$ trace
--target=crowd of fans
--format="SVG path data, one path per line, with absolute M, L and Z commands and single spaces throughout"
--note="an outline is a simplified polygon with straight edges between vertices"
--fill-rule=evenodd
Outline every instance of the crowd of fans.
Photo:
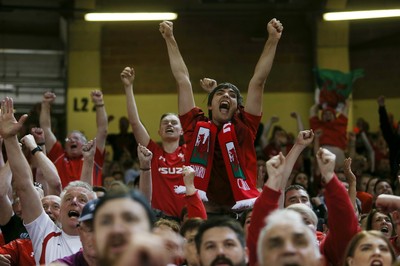
M 281 22 L 273 18 L 267 25 L 268 37 L 249 84 L 245 102 L 236 86 L 230 83 L 219 83 L 209 78 L 202 79 L 200 85 L 208 94 L 208 115 L 196 106 L 188 71 L 173 33 L 173 23 L 166 21 L 161 23 L 159 30 L 165 41 L 172 71 L 178 89 L 178 114 L 162 113 L 159 124 L 160 143 L 154 142 L 139 117 L 140 103 L 136 103 L 133 86 L 136 74 L 133 68 L 125 67 L 120 75 L 127 103 L 127 116 L 119 120 L 120 133 L 108 134 L 108 125 L 114 118 L 108 117 L 102 91 L 92 91 L 91 97 L 96 109 L 96 137 L 89 141 L 81 131 L 70 131 L 64 141 L 57 139 L 52 126 L 51 106 L 57 96 L 51 92 L 44 92 L 38 123 L 26 134 L 22 129 L 29 116 L 14 117 L 14 99 L 7 97 L 1 101 L 0 124 L 0 209 L 1 246 L 0 251 L 0 265 L 220 265 L 394 265 L 400 254 L 400 199 L 399 195 L 400 127 L 386 110 L 384 96 L 377 98 L 380 128 L 379 132 L 370 132 L 368 122 L 362 118 L 358 119 L 353 132 L 347 132 L 347 102 L 337 109 L 320 103 L 310 107 L 309 128 L 305 130 L 301 116 L 296 111 L 290 114 L 296 121 L 299 133 L 291 134 L 279 125 L 279 116 L 271 116 L 262 123 L 262 96 L 283 28 Z M 112 147 L 113 157 L 106 157 L 106 144 Z M 133 133 L 127 132 L 130 124 Z

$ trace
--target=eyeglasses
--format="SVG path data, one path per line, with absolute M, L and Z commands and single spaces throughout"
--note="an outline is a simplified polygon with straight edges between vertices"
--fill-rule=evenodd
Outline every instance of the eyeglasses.
M 65 142 L 70 142 L 74 141 L 75 142 L 79 142 L 80 140 L 80 139 L 76 137 L 70 138 L 66 137 L 68 138 L 65 138 Z

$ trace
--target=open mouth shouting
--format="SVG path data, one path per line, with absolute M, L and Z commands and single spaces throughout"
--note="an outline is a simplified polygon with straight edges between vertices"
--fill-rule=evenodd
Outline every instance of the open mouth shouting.
M 373 266 L 382 266 L 383 264 L 384 263 L 380 260 L 376 259 L 377 260 L 373 260 L 370 265 Z
M 70 210 L 68 213 L 68 217 L 70 218 L 74 217 L 75 218 L 79 218 L 80 214 L 78 211 L 74 210 Z
M 167 133 L 174 133 L 174 131 L 173 127 L 167 127 L 165 131 Z
M 118 234 L 109 238 L 107 242 L 108 242 L 108 250 L 114 253 L 122 253 L 128 245 L 129 243 L 128 239 L 124 236 L 120 234 Z
M 221 113 L 228 113 L 230 108 L 230 103 L 228 101 L 224 100 L 220 102 L 219 109 Z
M 380 231 L 386 236 L 390 236 L 390 231 L 388 226 L 386 225 L 382 226 L 381 225 Z

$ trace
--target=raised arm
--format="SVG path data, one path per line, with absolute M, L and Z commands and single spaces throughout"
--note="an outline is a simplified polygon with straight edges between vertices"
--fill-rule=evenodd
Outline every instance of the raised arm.
M 291 114 L 290 114 L 292 118 L 296 119 L 296 120 L 298 131 L 303 131 L 304 129 L 304 127 L 300 114 L 296 112 L 291 112 Z
M 39 128 L 32 128 L 31 131 L 33 138 L 34 136 L 34 141 L 31 145 L 32 149 L 38 146 L 44 151 L 42 152 L 36 152 L 34 156 L 32 156 L 34 161 L 36 164 L 39 170 L 36 176 L 40 180 L 36 180 L 44 185 L 45 191 L 45 195 L 55 195 L 59 196 L 62 188 L 60 176 L 59 175 L 57 169 L 54 164 L 46 155 L 45 145 L 42 144 L 45 142 L 43 129 Z
M 349 132 L 348 135 L 347 152 L 348 156 L 352 158 L 355 158 L 356 154 L 357 156 L 356 147 L 356 133 L 352 132 Z
M 346 99 L 345 103 L 340 106 L 340 108 L 338 108 L 338 113 L 344 115 L 342 116 L 348 117 L 349 110 L 351 102 L 351 99 Z
M 276 156 L 272 157 L 271 159 L 267 161 L 266 165 L 269 178 L 267 180 L 265 184 L 268 187 L 276 191 L 278 191 L 285 185 L 282 183 L 286 183 L 284 178 L 286 167 L 287 169 L 287 158 L 285 158 L 281 152 Z
M 279 117 L 275 115 L 272 115 L 266 122 L 263 129 L 263 132 L 260 139 L 261 140 L 261 144 L 262 148 L 265 148 L 268 144 L 268 136 L 271 128 L 273 124 L 277 123 L 279 121 Z
M 385 105 L 385 97 L 383 96 L 379 96 L 377 100 L 379 108 L 378 110 L 379 112 L 379 117 L 380 127 L 383 136 L 388 145 L 389 146 L 393 144 L 394 136 L 394 134 L 392 126 L 389 121 L 389 119 Z
M 370 172 L 375 172 L 375 151 L 372 146 L 365 132 L 363 130 L 361 133 L 361 137 L 364 144 L 368 152 L 368 156 L 370 161 Z
M 142 193 L 148 200 L 151 205 L 152 199 L 152 183 L 151 166 L 151 162 L 153 155 L 151 151 L 144 146 L 139 143 L 138 144 L 137 150 L 138 155 L 140 168 L 140 172 L 139 189 Z
M 309 112 L 309 118 L 316 117 L 318 115 L 319 105 L 317 104 L 315 104 L 311 106 Z
M 314 144 L 313 147 L 313 154 L 317 154 L 319 149 L 320 149 L 320 139 L 323 133 L 323 131 L 322 129 L 319 129 L 315 130 Z M 315 169 L 314 173 L 319 176 L 320 172 L 318 167 L 315 167 Z
M 325 190 L 324 194 L 325 198 L 325 202 L 328 210 L 329 216 L 328 222 L 329 230 L 325 239 L 320 246 L 321 251 L 326 257 L 330 264 L 335 265 L 341 265 L 341 259 L 344 255 L 344 251 L 343 247 L 347 246 L 352 237 L 360 230 L 355 212 L 347 192 L 336 176 L 334 172 L 336 156 L 328 150 L 323 148 L 320 148 L 316 156 L 318 164 L 321 174 L 323 183 L 325 184 Z M 346 221 L 346 226 L 344 226 L 342 221 Z
M 356 196 L 357 192 L 356 185 L 356 177 L 352 171 L 351 168 L 352 159 L 349 157 L 344 160 L 344 173 L 347 181 L 349 185 L 348 193 L 351 201 L 355 210 L 357 211 L 356 202 Z
M 311 144 L 314 138 L 314 134 L 312 130 L 306 130 L 299 132 L 295 143 L 292 148 L 287 155 L 285 161 L 285 166 L 283 172 L 280 189 L 284 191 L 287 186 L 290 177 L 294 166 L 297 160 L 301 153 L 307 146 Z M 283 193 L 280 197 L 279 204 L 282 209 L 284 205 L 284 195 Z
M 375 202 L 376 207 L 381 211 L 385 213 L 398 212 L 400 211 L 400 197 L 396 195 L 382 194 L 378 196 Z
M 277 20 L 274 18 L 268 23 L 267 28 L 269 36 L 262 53 L 256 66 L 253 76 L 250 81 L 248 89 L 248 93 L 246 102 L 245 107 L 245 112 L 255 115 L 260 115 L 262 111 L 263 94 L 265 83 L 272 67 L 273 61 L 275 56 L 276 48 L 282 33 L 283 27 L 279 20 Z
M 93 187 L 93 176 L 94 160 L 96 149 L 96 139 L 88 141 L 86 144 L 85 143 L 82 147 L 82 151 L 83 159 L 84 159 L 81 173 L 80 180 L 89 184 Z
M 33 151 L 35 148 L 35 152 L 32 152 L 33 161 L 37 167 L 38 171 L 41 175 L 38 175 L 42 180 L 44 184 L 45 190 L 46 195 L 55 195 L 59 196 L 62 189 L 61 184 L 61 180 L 58 174 L 58 172 L 55 166 L 51 161 L 44 153 L 39 145 L 37 145 L 32 135 L 28 134 L 23 138 L 21 140 L 28 149 L 28 150 Z
M 195 103 L 193 95 L 192 86 L 190 81 L 189 74 L 188 70 L 180 52 L 178 45 L 173 34 L 173 23 L 169 21 L 165 21 L 160 24 L 159 29 L 166 43 L 170 62 L 171 70 L 176 81 L 178 90 L 178 109 L 179 115 L 185 114 L 195 107 Z
M 38 146 L 40 146 L 45 154 L 47 154 L 46 150 L 45 139 L 44 130 L 41 128 L 34 127 L 31 129 L 31 133 L 34 137 L 35 141 L 36 142 Z
M 182 172 L 183 176 L 183 180 L 186 188 L 186 195 L 185 199 L 188 213 L 188 218 L 194 218 L 198 217 L 203 219 L 207 219 L 207 216 L 205 207 L 194 185 L 194 182 L 195 172 L 193 168 L 189 166 L 184 166 Z
M 49 152 L 57 141 L 56 137 L 52 131 L 51 124 L 51 104 L 55 101 L 56 97 L 55 93 L 49 92 L 45 92 L 43 96 L 41 107 L 40 116 L 40 127 L 43 129 L 45 138 L 45 145 L 47 148 Z
M 141 145 L 147 146 L 150 141 L 150 137 L 147 131 L 142 123 L 141 123 L 137 108 L 136 102 L 133 91 L 133 82 L 135 78 L 135 72 L 133 68 L 129 67 L 125 67 L 120 75 L 124 88 L 126 97 L 128 118 L 134 135 L 137 142 L 143 144 Z
M 335 175 L 334 171 L 335 165 L 336 156 L 333 153 L 326 149 L 322 148 L 320 148 L 316 154 L 318 166 L 319 166 L 322 177 L 325 184 L 327 184 L 332 180 Z
M 13 215 L 13 211 L 11 202 L 9 198 L 9 192 L 12 188 L 11 187 L 11 182 L 12 176 L 10 167 L 8 161 L 4 166 L 0 168 L 0 211 L 1 209 L 0 216 L 0 225 L 4 225 L 8 223 Z
M 288 180 L 292 171 L 293 167 L 296 162 L 297 159 L 305 148 L 313 142 L 314 138 L 314 134 L 313 130 L 306 130 L 299 132 L 295 143 L 292 148 L 289 152 L 286 157 L 286 162 L 283 177 L 285 181 L 283 189 L 285 188 L 287 180 Z
M 13 100 L 7 97 L 1 102 L 0 129 L 0 133 L 4 139 L 6 149 L 9 160 L 10 166 L 13 176 L 13 185 L 18 194 L 21 202 L 22 212 L 22 218 L 26 224 L 31 222 L 37 218 L 43 211 L 42 205 L 37 192 L 33 185 L 33 178 L 31 169 L 21 149 L 17 138 L 17 134 L 20 130 L 23 124 L 27 120 L 27 115 L 22 115 L 17 123 L 13 113 L 14 111 Z
M 261 230 L 265 225 L 265 219 L 270 213 L 278 208 L 279 198 L 282 194 L 280 189 L 282 186 L 283 174 L 285 167 L 286 160 L 282 153 L 278 153 L 280 154 L 271 158 L 266 164 L 268 175 L 269 177 L 264 186 L 262 192 L 255 202 L 253 209 L 250 225 L 248 231 L 247 244 L 249 251 L 249 265 L 252 266 L 257 265 L 257 245 L 259 234 Z
M 91 92 L 91 97 L 96 109 L 96 124 L 97 128 L 96 139 L 96 147 L 102 152 L 104 151 L 105 147 L 108 130 L 108 120 L 106 111 L 102 92 L 98 90 L 95 90 Z

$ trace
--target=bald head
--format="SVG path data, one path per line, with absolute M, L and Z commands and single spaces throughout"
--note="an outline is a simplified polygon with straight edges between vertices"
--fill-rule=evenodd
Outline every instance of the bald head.
M 46 213 L 50 218 L 53 222 L 57 223 L 59 219 L 60 211 L 61 199 L 59 196 L 53 195 L 48 195 L 44 197 L 41 200 L 43 208 Z

